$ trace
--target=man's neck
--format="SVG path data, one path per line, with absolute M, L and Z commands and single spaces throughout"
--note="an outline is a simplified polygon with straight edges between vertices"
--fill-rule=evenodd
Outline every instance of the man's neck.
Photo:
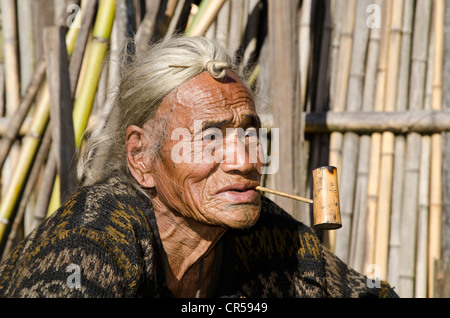
M 214 263 L 214 247 L 226 230 L 225 228 L 213 226 L 182 217 L 166 208 L 157 200 L 152 200 L 153 205 L 157 222 L 158 229 L 164 249 L 167 255 L 170 269 L 168 277 L 173 280 L 172 285 L 176 283 L 181 283 L 183 279 L 198 281 L 199 264 L 202 259 L 204 260 L 201 271 L 206 274 L 212 272 L 212 266 Z

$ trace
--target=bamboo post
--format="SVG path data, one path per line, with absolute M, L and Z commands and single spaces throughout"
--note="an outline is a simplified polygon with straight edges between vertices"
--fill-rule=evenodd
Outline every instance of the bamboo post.
M 310 92 L 311 96 L 309 100 L 307 95 L 303 96 L 302 104 L 304 109 L 308 109 L 308 104 L 314 112 L 323 112 L 328 109 L 328 104 L 330 80 L 330 64 L 331 66 L 330 56 L 332 25 L 331 9 L 332 1 L 326 0 L 323 6 L 314 1 L 311 2 L 311 15 L 317 16 L 319 11 L 323 10 L 323 24 L 317 27 L 321 28 L 320 45 L 316 41 L 313 45 L 308 62 L 313 59 L 314 54 L 317 54 L 319 60 L 318 65 L 317 75 L 316 79 L 311 75 L 305 78 L 306 82 L 310 77 L 312 82 L 317 84 L 311 87 Z M 328 146 L 329 134 L 316 133 L 312 135 L 310 142 L 309 150 L 310 164 L 312 167 L 321 166 L 328 164 L 329 151 Z M 335 252 L 335 238 L 336 234 L 332 231 L 324 231 L 322 239 L 322 244 L 327 247 L 330 251 Z M 305 73 L 309 71 L 309 66 L 305 69 Z M 300 48 L 303 42 L 300 40 Z M 316 45 L 320 47 L 316 49 Z
M 96 8 L 98 1 L 96 0 L 90 0 L 83 3 L 84 5 L 77 14 L 76 19 L 81 19 L 79 32 L 76 37 L 76 41 L 74 41 L 74 45 L 72 49 L 68 48 L 68 52 L 73 52 L 71 55 L 69 68 L 70 82 L 71 94 L 72 98 L 74 98 L 77 86 L 86 45 L 88 40 L 91 27 L 95 14 Z
M 428 137 L 421 137 L 416 133 L 407 134 L 406 141 L 406 145 L 405 174 L 402 217 L 400 263 L 400 292 L 404 295 L 412 296 L 415 295 L 423 295 L 419 269 L 424 268 L 422 259 L 417 258 L 421 244 L 420 237 L 424 232 L 418 230 L 424 227 L 429 223 L 418 223 L 420 204 L 418 195 L 414 196 L 422 187 L 420 182 L 426 182 L 422 179 L 428 174 L 429 167 L 420 172 L 420 163 L 417 159 L 429 152 L 429 148 L 426 144 L 422 145 L 422 139 Z M 409 112 L 426 108 L 424 101 L 426 101 L 426 91 L 431 85 L 426 69 L 430 73 L 433 60 L 432 54 L 428 53 L 433 49 L 433 43 L 430 39 L 430 26 L 432 7 L 431 1 L 418 1 L 416 11 L 416 21 L 414 31 L 414 38 L 412 50 L 412 56 L 409 105 Z M 414 167 L 410 163 L 415 163 Z M 407 227 L 404 222 L 408 222 Z
M 12 116 L 19 106 L 21 97 L 20 90 L 20 73 L 18 44 L 17 17 L 17 12 L 15 0 L 2 0 L 1 5 L 4 60 L 7 62 L 4 64 L 5 84 L 5 90 L 6 108 L 5 112 L 6 116 Z M 16 163 L 19 150 L 19 144 L 16 143 L 10 152 L 5 169 L 2 170 L 2 182 L 4 187 L 2 192 L 4 192 L 6 187 L 9 187 L 9 183 L 12 182 L 13 175 L 10 174 L 15 168 Z
M 179 0 L 173 16 L 171 20 L 167 31 L 165 37 L 169 38 L 175 34 L 182 33 L 182 30 L 186 30 L 187 23 L 192 4 L 192 0 Z
M 90 71 L 86 72 L 84 78 L 80 79 L 81 82 L 79 94 L 75 100 L 73 112 L 74 131 L 76 148 L 80 148 L 82 141 L 82 137 L 88 121 L 100 75 L 102 66 L 102 62 L 106 54 L 108 48 L 112 25 L 114 18 L 114 0 L 102 0 L 100 3 L 93 32 L 93 38 L 91 42 L 91 50 L 86 68 Z
M 337 87 L 339 82 L 338 77 L 340 66 L 339 55 L 340 57 L 340 48 L 341 44 L 340 39 L 342 31 L 342 26 L 340 22 L 345 14 L 345 6 L 341 3 L 337 5 L 335 1 L 334 19 L 335 23 L 333 30 L 331 58 L 332 68 L 330 88 L 330 107 L 332 111 L 338 111 L 336 99 L 338 101 L 337 95 L 339 91 Z M 342 171 L 341 167 L 342 157 L 342 134 L 338 133 L 330 134 L 329 147 L 329 165 L 336 166 L 339 171 Z M 336 244 L 334 235 L 336 233 L 330 233 L 331 235 L 330 240 L 332 245 Z
M 330 76 L 330 110 L 334 110 L 336 90 L 337 81 L 337 77 L 336 75 L 339 69 L 338 58 L 340 43 L 339 39 L 341 35 L 342 29 L 342 21 L 345 14 L 345 7 L 341 4 L 336 4 L 336 1 L 330 1 L 330 10 L 331 20 L 333 24 L 332 27 L 331 37 L 330 60 L 331 67 Z M 330 148 L 330 158 L 332 153 Z
M 239 58 L 240 54 L 239 49 L 240 44 L 242 41 L 242 35 L 244 28 L 244 24 L 243 20 L 244 16 L 243 12 L 245 7 L 245 1 L 241 0 L 237 0 L 230 3 L 230 22 L 228 32 L 228 42 L 227 46 L 229 51 L 235 56 Z
M 302 159 L 301 151 L 303 146 L 301 136 L 303 132 L 303 125 L 298 120 L 302 112 L 299 105 L 299 97 L 297 88 L 298 80 L 298 47 L 295 40 L 297 38 L 296 11 L 297 7 L 294 2 L 270 0 L 268 9 L 269 41 L 269 64 L 271 76 L 271 83 L 270 100 L 272 101 L 275 127 L 279 127 L 280 136 L 290 136 L 286 138 L 280 138 L 279 147 L 284 150 L 280 153 L 280 169 L 274 177 L 275 188 L 284 192 L 297 194 L 301 193 L 301 181 L 296 178 L 297 173 L 294 169 Z M 298 211 L 296 202 L 285 200 L 276 200 L 280 205 L 288 211 Z M 295 214 L 294 217 L 301 217 Z
M 442 138 L 440 133 L 436 133 L 431 136 L 431 157 L 430 188 L 429 235 L 428 274 L 429 285 L 428 292 L 429 296 L 433 298 L 434 292 L 434 282 L 435 262 L 440 259 L 441 245 L 441 228 L 442 206 Z M 442 77 L 444 30 L 444 23 L 445 5 L 444 0 L 434 0 L 434 55 L 433 80 L 432 109 L 437 110 L 442 109 Z
M 338 66 L 336 74 L 335 84 L 336 86 L 334 93 L 332 108 L 334 112 L 341 112 L 345 110 L 348 88 L 348 80 L 350 71 L 351 55 L 353 45 L 353 33 L 355 17 L 356 4 L 356 0 L 345 1 L 345 5 L 342 3 L 337 4 L 337 6 L 344 6 L 345 17 L 339 37 L 339 51 L 336 62 Z M 342 171 L 342 148 L 343 136 L 339 133 L 332 133 L 330 137 L 330 165 L 336 166 L 339 171 Z M 349 249 L 346 246 L 342 251 Z M 336 250 L 336 252 L 339 256 L 340 251 Z
M 226 1 L 219 12 L 216 19 L 216 29 L 215 36 L 216 40 L 220 43 L 226 48 L 228 49 L 229 39 L 229 32 L 231 20 L 231 1 Z
M 47 67 L 47 80 L 49 85 L 51 102 L 50 105 L 52 115 L 51 126 L 52 131 L 53 147 L 57 147 L 56 156 L 56 166 L 61 180 L 60 184 L 61 200 L 65 201 L 68 197 L 74 191 L 76 186 L 74 161 L 75 157 L 74 133 L 71 113 L 72 113 L 72 94 L 69 74 L 67 50 L 64 39 L 65 35 L 64 29 L 57 27 L 48 27 L 44 29 L 44 49 Z
M 135 37 L 136 47 L 136 51 L 138 54 L 147 47 L 155 33 L 157 16 L 158 14 L 160 5 L 152 5 L 152 2 L 147 0 L 146 3 L 146 10 L 145 15 L 143 19 L 139 24 L 137 22 L 137 29 Z
M 190 12 L 190 17 L 189 17 L 185 32 L 185 35 L 189 35 L 189 33 L 196 25 L 201 18 L 201 17 L 209 4 L 212 0 L 201 0 L 198 5 L 193 5 Z
M 443 150 L 442 185 L 442 224 L 441 233 L 450 233 L 450 133 L 444 131 L 442 145 Z M 450 56 L 450 32 L 447 31 L 450 29 L 450 2 L 446 1 L 445 5 L 444 46 L 443 76 L 442 80 L 443 102 L 443 107 L 447 112 L 450 108 Z M 441 235 L 441 264 L 450 264 L 450 235 Z M 435 297 L 440 297 L 440 295 L 445 295 L 450 296 L 450 281 L 448 278 L 445 285 L 441 285 L 440 291 L 435 293 Z
M 360 137 L 354 132 L 348 132 L 344 134 L 342 154 L 342 167 L 340 191 L 341 195 L 341 206 L 342 214 L 347 216 L 346 224 L 350 225 L 347 230 L 348 262 L 352 262 L 354 258 L 354 237 L 359 229 L 357 228 L 359 215 L 355 213 L 356 192 L 359 150 L 359 141 Z M 348 96 L 346 104 L 347 113 L 361 111 L 362 107 L 365 77 L 365 62 L 370 30 L 367 26 L 367 17 L 364 15 L 357 14 L 355 22 L 353 47 L 349 81 L 348 88 Z M 364 0 L 357 3 L 356 12 L 364 12 L 370 3 L 368 0 Z M 342 238 L 338 231 L 338 240 Z
M 128 54 L 130 49 L 127 45 L 127 40 L 133 36 L 133 20 L 131 14 L 127 12 L 132 10 L 128 0 L 122 0 L 116 3 L 114 23 L 111 32 L 111 38 L 109 51 L 108 68 L 104 67 L 101 75 L 101 79 L 107 72 L 107 77 L 106 90 L 109 92 L 113 91 L 120 83 L 123 54 Z M 103 130 L 107 116 L 110 113 L 112 105 L 112 99 L 106 98 L 106 101 L 102 104 L 97 103 L 98 108 L 97 111 L 98 114 L 96 123 L 91 131 L 91 136 L 95 136 Z
M 392 191 L 392 197 L 390 223 L 389 245 L 388 272 L 388 279 L 394 286 L 398 286 L 399 270 L 400 265 L 401 229 L 401 217 L 403 192 L 405 157 L 405 138 L 401 133 L 395 137 L 394 154 L 395 152 L 394 161 Z M 413 0 L 405 0 L 402 28 L 402 42 L 400 56 L 401 54 L 399 69 L 396 106 L 397 111 L 406 111 L 408 107 L 409 80 L 410 74 L 412 32 L 414 9 L 415 4 Z
M 382 137 L 379 190 L 379 202 L 377 208 L 377 215 L 375 235 L 374 263 L 380 267 L 380 275 L 381 279 L 386 279 L 387 273 L 390 217 L 392 188 L 394 152 L 394 134 L 391 132 L 383 132 Z M 392 2 L 392 19 L 390 28 L 388 60 L 386 82 L 385 111 L 394 111 L 395 109 L 398 78 L 398 69 L 400 62 L 401 40 L 401 34 L 403 11 L 403 0 L 398 0 Z
M 355 230 L 352 235 L 353 243 L 351 246 L 353 255 L 350 260 L 350 266 L 364 273 L 365 242 L 367 233 L 366 229 L 367 215 L 367 205 L 369 166 L 372 154 L 370 153 L 371 139 L 369 135 L 364 135 L 360 137 L 357 179 L 355 198 L 354 211 L 356 217 L 353 223 Z M 370 31 L 367 52 L 367 56 L 362 107 L 363 112 L 373 111 L 374 107 L 374 101 L 376 84 L 377 66 L 379 51 L 381 32 L 379 28 L 372 28 Z M 382 0 L 375 3 L 378 7 L 382 7 Z
M 186 32 L 186 36 L 197 36 L 204 35 L 207 30 L 217 16 L 218 13 L 226 0 L 202 0 L 198 13 L 188 30 Z
M 346 5 L 348 4 L 347 0 L 344 5 L 335 1 L 331 5 L 331 13 L 334 24 L 332 33 L 330 58 L 331 62 L 330 89 L 330 93 L 329 97 L 330 101 L 330 110 L 337 111 L 338 99 L 337 95 L 339 91 L 338 88 L 339 83 L 338 76 L 340 68 L 340 61 L 341 48 L 340 50 L 341 43 L 340 39 L 343 32 L 343 26 L 342 24 L 343 18 L 346 14 Z M 329 165 L 335 166 L 340 171 L 342 171 L 341 166 L 341 158 L 342 154 L 341 150 L 342 144 L 342 134 L 331 134 L 329 142 Z M 329 245 L 332 251 L 336 252 L 336 234 L 332 232 L 328 234 Z
M 25 94 L 24 89 L 31 80 L 36 63 L 34 54 L 34 43 L 36 40 L 33 36 L 33 23 L 32 0 L 17 0 L 17 20 L 19 23 L 17 24 L 19 52 L 20 66 L 20 80 L 21 94 Z
M 424 298 L 428 296 L 427 289 L 428 283 L 427 270 L 428 266 L 427 262 L 428 250 L 428 228 L 430 184 L 429 170 L 430 166 L 430 136 L 421 136 L 421 143 L 420 170 L 419 180 L 418 201 L 418 213 L 417 222 L 418 226 L 417 231 L 417 247 L 415 277 L 415 291 L 414 298 Z
M 310 50 L 311 16 L 311 12 L 312 0 L 307 0 L 302 3 L 300 19 L 299 28 L 299 69 L 301 78 L 300 83 L 300 101 L 303 108 L 306 103 L 306 92 L 307 86 L 308 72 L 310 57 Z
M 258 37 L 258 31 L 260 23 L 260 19 L 262 6 L 258 0 L 245 1 L 245 5 L 246 11 L 244 25 L 241 42 L 240 49 L 242 59 L 240 67 L 244 73 L 248 70 L 253 68 L 256 62 L 255 57 L 257 53 Z M 218 22 L 216 18 L 217 24 Z
M 366 228 L 367 233 L 365 242 L 366 244 L 366 253 L 365 257 L 364 268 L 368 268 L 369 265 L 374 264 L 375 252 L 376 218 L 376 214 L 378 210 L 379 198 L 379 194 L 381 147 L 381 143 L 382 137 L 380 133 L 374 133 L 371 135 L 370 162 L 368 181 Z M 390 30 L 392 11 L 392 0 L 386 0 L 383 6 L 383 10 L 385 19 L 382 24 L 383 29 L 382 34 L 378 62 L 377 79 L 375 92 L 374 111 L 379 111 L 383 110 L 386 91 L 387 63 L 388 59 L 389 45 Z
M 348 132 L 343 135 L 342 154 L 342 165 L 339 184 L 341 199 L 341 207 L 343 223 L 347 225 L 341 230 L 336 233 L 336 252 L 348 263 L 351 256 L 351 241 L 355 185 L 356 181 L 356 164 L 358 153 L 358 135 L 353 132 Z M 362 89 L 364 78 L 365 58 L 368 35 L 368 29 L 366 23 L 366 16 L 355 13 L 360 12 L 365 10 L 368 4 L 366 1 L 358 1 L 349 13 L 354 15 L 354 26 L 352 32 L 353 36 L 352 43 L 352 47 L 349 71 L 347 82 L 347 96 L 345 100 L 345 105 L 346 113 L 350 113 L 361 109 L 362 95 Z
M 420 194 L 422 201 L 427 207 L 426 213 L 427 217 L 425 221 L 422 213 L 423 208 L 421 202 L 419 202 L 418 220 L 419 223 L 417 233 L 417 239 L 416 258 L 425 253 L 425 259 L 419 259 L 416 263 L 415 297 L 429 297 L 428 290 L 429 285 L 428 278 L 428 264 L 429 244 L 430 208 L 431 156 L 431 135 L 427 134 L 422 136 L 422 155 L 425 151 L 430 158 L 429 160 L 427 169 L 425 170 L 427 179 L 426 181 L 426 185 L 419 184 L 421 193 Z M 424 105 L 424 109 L 432 111 L 433 80 L 434 72 L 434 41 L 432 40 L 434 37 L 434 28 L 430 27 L 428 56 Z M 424 267 L 425 271 L 420 274 L 417 272 Z M 439 130 L 432 133 L 441 133 L 445 130 Z M 427 187 L 426 192 L 422 189 L 426 186 Z M 436 291 L 436 285 L 435 283 L 433 290 Z M 433 297 L 437 296 L 433 293 Z M 421 221 L 419 218 L 422 216 Z
M 16 5 L 14 0 L 2 0 L 1 4 L 2 18 L 3 47 L 4 49 L 4 58 L 7 63 L 5 63 L 6 108 L 7 108 L 6 115 L 12 115 L 19 105 L 20 101 L 20 90 L 19 67 L 18 40 L 17 39 L 17 22 Z

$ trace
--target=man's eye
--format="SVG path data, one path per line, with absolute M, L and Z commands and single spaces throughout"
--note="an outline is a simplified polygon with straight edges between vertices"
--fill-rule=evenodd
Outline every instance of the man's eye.
M 245 137 L 248 138 L 256 138 L 258 137 L 257 133 L 257 129 L 253 127 L 246 129 L 245 133 Z
M 216 139 L 216 135 L 214 134 L 210 134 L 203 137 L 205 138 L 202 139 L 209 141 L 215 140 Z
M 222 135 L 221 131 L 218 129 L 212 128 L 214 129 L 209 129 L 204 132 L 203 135 L 203 140 L 206 141 L 216 141 L 220 139 Z

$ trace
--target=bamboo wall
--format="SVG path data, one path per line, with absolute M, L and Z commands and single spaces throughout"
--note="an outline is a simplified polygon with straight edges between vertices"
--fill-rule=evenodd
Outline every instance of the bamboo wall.
M 450 241 L 447 228 L 450 223 L 448 149 L 450 124 L 442 123 L 437 127 L 432 119 L 419 132 L 413 123 L 394 131 L 376 122 L 362 121 L 359 128 L 343 123 L 338 130 L 330 129 L 325 120 L 336 118 L 374 118 L 373 112 L 397 118 L 413 113 L 419 118 L 438 118 L 450 107 L 449 55 L 450 47 L 450 0 L 444 0 L 202 0 L 89 0 L 64 2 L 60 0 L 1 0 L 0 96 L 0 166 L 2 170 L 0 210 L 0 246 L 3 257 L 26 235 L 57 208 L 76 186 L 72 157 L 78 153 L 85 140 L 102 128 L 102 114 L 109 111 L 108 91 L 118 82 L 120 71 L 120 51 L 127 37 L 135 37 L 137 52 L 154 40 L 182 31 L 186 36 L 201 35 L 219 40 L 236 56 L 258 94 L 258 105 L 264 125 L 280 129 L 280 168 L 277 174 L 264 176 L 265 185 L 279 190 L 304 196 L 310 195 L 311 169 L 325 165 L 337 166 L 343 227 L 337 231 L 317 232 L 322 242 L 353 268 L 372 277 L 387 279 L 403 297 L 447 297 L 450 293 L 446 277 L 450 255 Z M 312 212 L 309 206 L 290 200 L 271 197 L 298 219 L 310 225 Z M 319 130 L 311 118 L 313 114 L 325 114 Z

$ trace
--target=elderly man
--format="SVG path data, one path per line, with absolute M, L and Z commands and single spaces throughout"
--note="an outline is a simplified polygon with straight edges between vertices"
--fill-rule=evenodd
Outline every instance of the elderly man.
M 397 296 L 387 283 L 367 284 L 367 278 L 352 270 L 323 247 L 311 229 L 291 217 L 274 203 L 255 190 L 260 180 L 262 164 L 260 147 L 257 142 L 260 123 L 251 91 L 222 47 L 215 42 L 199 37 L 190 38 L 178 37 L 156 44 L 145 54 L 137 57 L 127 68 L 117 90 L 112 111 L 101 134 L 89 140 L 79 166 L 85 185 L 53 215 L 47 219 L 18 246 L 0 268 L 0 295 L 8 297 L 306 297 L 340 297 Z M 257 160 L 250 159 L 255 143 Z

